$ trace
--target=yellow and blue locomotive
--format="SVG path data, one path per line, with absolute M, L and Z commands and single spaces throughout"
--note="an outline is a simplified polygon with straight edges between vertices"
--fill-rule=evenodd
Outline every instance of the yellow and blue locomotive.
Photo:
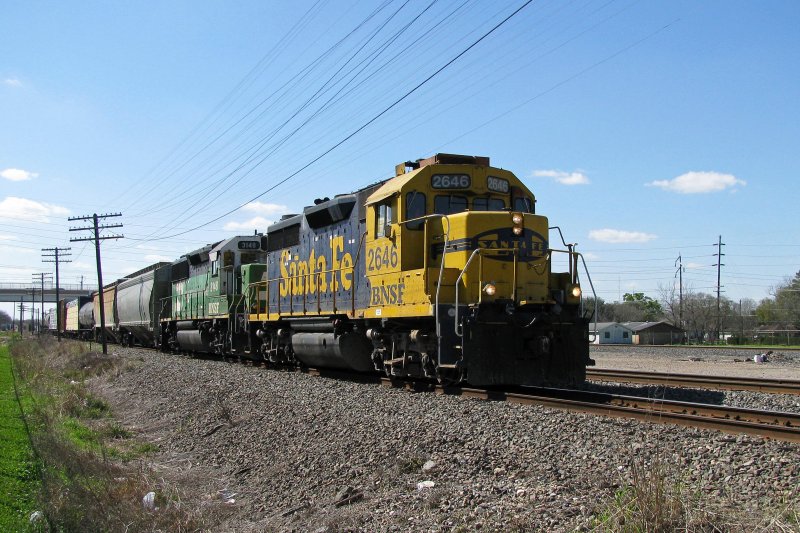
M 579 255 L 571 247 L 558 251 L 550 247 L 548 219 L 535 213 L 535 196 L 512 172 L 491 166 L 488 158 L 437 153 L 431 158 L 397 165 L 396 177 L 352 193 L 319 200 L 299 214 L 289 215 L 268 228 L 262 239 L 262 257 L 248 264 L 242 260 L 235 283 L 242 289 L 241 298 L 225 300 L 232 312 L 227 329 L 239 331 L 238 342 L 230 342 L 231 352 L 279 363 L 369 371 L 378 370 L 392 376 L 430 377 L 445 382 L 467 382 L 474 385 L 522 385 L 567 384 L 583 381 L 589 360 L 588 319 L 582 314 L 582 295 L 577 273 Z M 567 272 L 551 272 L 555 254 L 565 253 Z

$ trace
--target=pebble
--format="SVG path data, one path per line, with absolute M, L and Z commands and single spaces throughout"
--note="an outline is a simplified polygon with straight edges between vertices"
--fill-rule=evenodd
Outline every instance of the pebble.
M 792 501 L 800 473 L 800 445 L 688 428 L 566 412 L 538 406 L 524 406 L 401 390 L 354 382 L 135 349 L 119 349 L 120 356 L 131 360 L 123 373 L 93 379 L 89 385 L 108 400 L 123 426 L 137 429 L 139 438 L 160 444 L 152 460 L 162 467 L 159 477 L 198 471 L 209 485 L 188 486 L 181 505 L 202 505 L 202 494 L 213 494 L 223 487 L 237 498 L 212 529 L 246 531 L 398 531 L 485 530 L 507 530 L 511 517 L 517 530 L 570 531 L 591 526 L 590 517 L 630 482 L 637 469 L 660 465 L 676 483 L 690 484 L 696 492 L 707 488 L 715 501 L 725 500 L 741 512 L 762 512 L 767 502 Z M 783 404 L 771 395 L 752 393 L 732 394 L 713 391 L 714 398 L 758 405 Z M 361 496 L 345 506 L 336 507 L 337 496 L 354 492 Z M 227 406 L 236 423 L 227 424 L 222 406 Z M 696 390 L 689 395 L 710 394 Z

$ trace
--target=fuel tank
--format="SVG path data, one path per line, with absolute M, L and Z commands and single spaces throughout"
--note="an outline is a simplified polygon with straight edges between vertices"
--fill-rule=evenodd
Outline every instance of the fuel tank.
M 210 336 L 207 331 L 194 329 L 196 330 L 180 330 L 176 332 L 176 336 L 179 347 L 183 350 L 198 352 L 210 352 Z
M 355 333 L 347 333 L 337 336 L 331 332 L 302 332 L 291 335 L 293 352 L 296 358 L 304 364 L 311 367 L 336 368 L 365 372 L 374 371 L 374 366 L 371 359 L 372 344 L 365 336 Z

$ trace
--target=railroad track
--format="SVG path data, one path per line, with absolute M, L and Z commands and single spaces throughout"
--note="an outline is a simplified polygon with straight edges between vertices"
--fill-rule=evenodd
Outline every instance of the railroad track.
M 524 392 L 516 391 L 511 392 L 461 387 L 446 387 L 423 382 L 411 382 L 382 378 L 383 385 L 421 391 L 432 391 L 444 395 L 455 395 L 493 401 L 502 401 L 526 405 L 539 405 L 568 411 L 632 419 L 654 423 L 679 425 L 689 427 L 710 429 L 735 434 L 745 434 L 790 442 L 800 443 L 800 414 L 769 411 L 640 397 L 567 389 L 537 388 L 527 388 Z
M 705 375 L 660 373 L 610 369 L 587 369 L 587 379 L 595 381 L 605 381 L 649 384 L 722 390 L 743 390 L 763 392 L 800 395 L 800 381 L 777 379 L 764 379 L 740 377 L 714 377 Z
M 415 391 L 432 392 L 442 395 L 455 395 L 491 401 L 502 401 L 525 405 L 540 405 L 566 411 L 632 419 L 653 423 L 681 425 L 685 427 L 702 428 L 734 434 L 744 434 L 800 444 L 800 414 L 775 411 L 767 411 L 710 404 L 706 404 L 569 389 L 525 387 L 509 391 L 444 386 L 431 382 L 383 377 L 375 374 L 363 374 L 334 369 L 305 368 L 300 371 L 313 375 L 376 384 Z

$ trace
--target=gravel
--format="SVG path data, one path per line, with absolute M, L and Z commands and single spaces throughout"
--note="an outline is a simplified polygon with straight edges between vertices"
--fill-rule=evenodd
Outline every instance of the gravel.
M 768 363 L 760 364 L 753 363 L 753 355 L 767 351 L 763 349 L 741 349 L 692 347 L 636 346 L 603 345 L 591 347 L 591 357 L 597 361 L 597 368 L 606 368 L 655 371 L 661 372 L 728 376 L 771 377 L 785 379 L 800 380 L 800 351 L 774 349 Z M 745 391 L 733 391 L 651 386 L 608 382 L 592 382 L 585 385 L 586 389 L 595 391 L 663 399 L 713 404 L 755 409 L 800 413 L 800 395 L 767 394 Z
M 758 438 L 564 412 L 541 407 L 522 406 L 407 391 L 366 384 L 203 359 L 192 359 L 142 350 L 117 348 L 115 353 L 129 361 L 124 372 L 96 379 L 92 386 L 109 400 L 119 420 L 142 439 L 158 444 L 153 461 L 158 474 L 168 479 L 192 478 L 187 505 L 224 500 L 229 513 L 219 513 L 216 530 L 257 531 L 368 531 L 533 530 L 564 531 L 587 527 L 619 488 L 629 482 L 633 469 L 663 464 L 674 477 L 718 501 L 744 512 L 762 513 L 779 501 L 798 502 L 797 487 L 800 474 L 800 446 Z M 725 402 L 772 402 L 758 394 L 724 393 Z

